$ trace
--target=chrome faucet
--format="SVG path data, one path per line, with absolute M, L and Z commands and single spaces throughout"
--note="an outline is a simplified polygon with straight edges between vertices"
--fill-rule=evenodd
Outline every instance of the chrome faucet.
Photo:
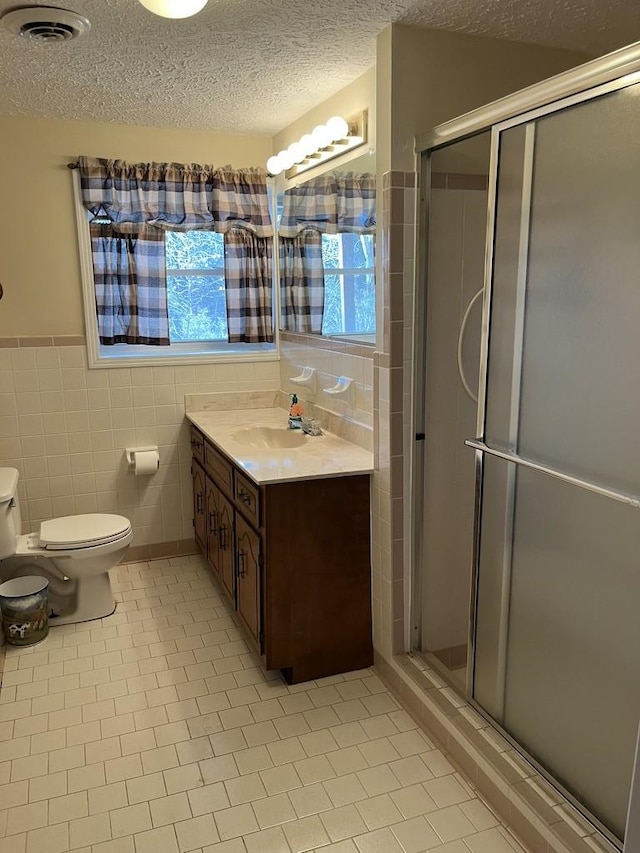
M 308 435 L 315 436 L 322 435 L 323 433 L 319 422 L 311 417 L 302 417 L 301 421 L 299 425 L 300 429 Z

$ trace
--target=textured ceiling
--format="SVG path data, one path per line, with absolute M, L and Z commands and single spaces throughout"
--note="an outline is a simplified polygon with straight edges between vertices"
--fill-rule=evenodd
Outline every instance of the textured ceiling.
M 34 45 L 0 29 L 0 114 L 195 128 L 244 133 L 275 133 L 360 75 L 375 62 L 375 36 L 391 21 L 581 50 L 596 56 L 640 38 L 640 9 L 637 0 L 323 0 L 313 3 L 296 0 L 210 0 L 204 11 L 189 20 L 169 21 L 149 13 L 135 0 L 49 0 L 49 4 L 69 8 L 89 18 L 93 27 L 86 37 L 66 44 Z M 0 14 L 19 5 L 39 5 L 25 0 L 0 0 Z

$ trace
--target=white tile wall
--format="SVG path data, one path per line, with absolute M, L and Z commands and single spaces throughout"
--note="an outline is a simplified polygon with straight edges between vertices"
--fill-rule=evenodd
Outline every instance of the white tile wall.
M 281 355 L 280 368 L 281 388 L 288 393 L 297 393 L 302 402 L 309 401 L 344 417 L 348 417 L 369 427 L 373 426 L 373 359 L 334 350 L 331 341 L 327 341 L 327 348 L 289 341 L 283 341 L 281 345 Z M 307 387 L 294 385 L 289 379 L 300 374 L 303 367 L 314 367 L 317 372 L 317 389 L 314 394 Z M 345 397 L 323 394 L 322 389 L 333 387 L 340 376 L 352 378 L 352 385 Z
M 53 347 L 0 348 L 0 465 L 15 467 L 20 471 L 19 494 L 23 516 L 23 532 L 34 530 L 45 518 L 87 512 L 117 512 L 130 518 L 134 531 L 134 545 L 144 545 L 192 538 L 190 456 L 187 422 L 184 417 L 184 394 L 227 391 L 278 390 L 280 382 L 278 361 L 220 363 L 203 365 L 118 368 L 88 370 L 85 346 Z M 123 450 L 128 446 L 158 444 L 162 464 L 156 476 L 136 479 L 128 470 Z

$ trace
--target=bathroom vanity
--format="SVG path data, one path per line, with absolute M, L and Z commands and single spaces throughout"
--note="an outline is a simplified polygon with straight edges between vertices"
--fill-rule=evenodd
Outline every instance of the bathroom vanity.
M 285 412 L 280 409 L 257 409 L 247 411 L 190 413 L 195 539 L 252 646 L 259 652 L 267 669 L 279 669 L 290 684 L 369 666 L 372 662 L 370 538 L 370 478 L 372 454 L 335 436 L 288 435 Z

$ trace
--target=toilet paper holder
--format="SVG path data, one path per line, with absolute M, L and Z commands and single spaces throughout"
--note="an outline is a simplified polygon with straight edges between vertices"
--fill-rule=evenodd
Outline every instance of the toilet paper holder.
M 149 452 L 154 452 L 158 453 L 158 446 L 140 446 L 142 447 L 126 448 L 125 450 L 125 454 L 129 468 L 134 469 L 135 467 L 135 457 L 136 453 Z M 159 466 L 159 458 L 158 460 L 158 468 Z

